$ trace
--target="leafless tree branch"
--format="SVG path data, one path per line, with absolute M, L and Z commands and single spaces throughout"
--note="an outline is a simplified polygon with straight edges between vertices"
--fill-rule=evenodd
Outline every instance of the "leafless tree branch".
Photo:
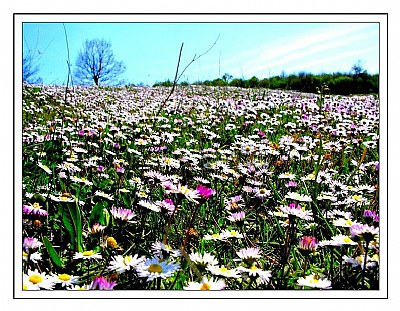
M 187 64 L 180 74 L 178 75 L 180 63 L 181 56 L 184 43 L 183 42 L 180 49 L 179 56 L 177 66 L 172 88 L 169 94 L 165 100 L 164 100 L 159 109 L 155 115 L 155 117 L 159 116 L 159 115 L 172 95 L 175 90 L 177 84 L 179 80 L 183 74 L 190 65 L 201 57 L 208 53 L 216 44 L 220 36 L 220 33 L 214 42 L 210 47 L 209 49 L 199 55 L 195 54 L 191 61 Z
M 76 63 L 75 77 L 77 78 L 80 83 L 86 83 L 93 82 L 97 87 L 101 83 L 106 83 L 111 81 L 117 76 L 123 73 L 126 68 L 123 62 L 116 61 L 111 47 L 111 43 L 102 39 L 94 39 L 92 40 L 86 40 L 83 47 L 80 51 L 77 58 Z

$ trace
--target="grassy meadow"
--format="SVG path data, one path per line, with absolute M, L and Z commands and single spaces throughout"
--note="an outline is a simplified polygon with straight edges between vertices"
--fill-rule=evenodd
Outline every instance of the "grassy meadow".
M 343 96 L 333 95 L 325 85 L 316 93 L 277 90 L 203 86 L 179 86 L 166 103 L 171 87 L 134 87 L 112 88 L 40 86 L 23 85 L 22 178 L 22 289 L 27 290 L 378 290 L 379 283 L 379 99 L 373 95 Z

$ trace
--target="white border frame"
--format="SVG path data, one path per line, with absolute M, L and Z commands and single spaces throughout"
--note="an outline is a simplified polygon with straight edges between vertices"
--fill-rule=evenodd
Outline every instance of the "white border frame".
M 15 235 L 14 254 L 16 259 L 14 273 L 14 298 L 97 298 L 145 298 L 149 299 L 160 298 L 228 298 L 233 299 L 256 298 L 275 298 L 282 299 L 305 298 L 388 298 L 388 266 L 388 244 L 387 225 L 386 220 L 388 220 L 387 200 L 388 144 L 386 135 L 387 131 L 388 105 L 387 83 L 388 69 L 388 43 L 387 38 L 388 16 L 384 14 L 274 14 L 197 14 L 193 15 L 177 14 L 156 15 L 151 13 L 146 15 L 126 14 L 36 14 L 32 15 L 18 14 L 14 15 L 14 42 L 15 46 L 14 61 L 14 88 L 14 137 L 15 141 L 14 172 L 15 176 L 14 185 L 14 202 L 15 214 L 14 223 Z M 380 247 L 380 291 L 302 291 L 233 291 L 211 292 L 159 291 L 81 291 L 22 291 L 20 286 L 22 263 L 19 259 L 21 251 L 22 213 L 20 208 L 22 195 L 21 183 L 22 169 L 20 160 L 22 153 L 22 121 L 20 117 L 22 109 L 22 22 L 182 22 L 280 22 L 300 23 L 309 22 L 333 23 L 337 22 L 372 23 L 376 22 L 380 23 L 380 136 L 380 214 L 381 220 Z

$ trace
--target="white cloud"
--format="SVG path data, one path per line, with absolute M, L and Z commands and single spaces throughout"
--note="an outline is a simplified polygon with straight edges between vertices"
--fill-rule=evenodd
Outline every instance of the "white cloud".
M 230 58 L 226 61 L 221 62 L 221 66 L 225 71 L 234 73 L 240 71 L 249 76 L 259 73 L 265 73 L 266 70 L 271 70 L 278 67 L 283 68 L 287 72 L 289 67 L 294 67 L 293 62 L 299 62 L 305 63 L 310 62 L 310 58 L 315 61 L 315 57 L 321 59 L 317 64 L 323 64 L 322 59 L 328 60 L 332 60 L 332 56 L 325 57 L 325 55 L 334 54 L 336 59 L 343 59 L 347 53 L 348 49 L 358 48 L 359 45 L 365 45 L 366 41 L 377 37 L 377 29 L 371 30 L 371 24 L 352 24 L 348 27 L 344 27 L 341 23 L 339 29 L 336 24 L 332 29 L 321 28 L 318 32 L 304 33 L 300 35 L 294 40 L 286 42 L 284 37 L 279 38 L 275 41 L 238 53 Z M 336 57 L 339 53 L 344 53 L 342 57 Z M 210 64 L 209 68 L 215 68 L 215 64 Z M 353 56 L 355 52 L 350 54 Z M 375 49 L 378 50 L 378 45 Z
M 296 68 L 301 68 L 305 70 L 311 63 L 315 65 L 320 64 L 331 64 L 331 68 L 333 60 L 341 60 L 350 57 L 359 56 L 358 58 L 365 54 L 366 47 L 362 46 L 366 39 L 372 36 L 368 33 L 364 33 L 346 37 L 342 40 L 330 40 L 318 45 L 310 46 L 306 49 L 301 49 L 297 52 L 293 51 L 291 54 L 287 54 L 283 57 L 274 59 L 269 57 L 267 58 L 259 58 L 258 63 L 254 63 L 250 66 L 245 67 L 246 72 L 264 72 L 269 69 L 274 68 L 285 68 L 285 71 L 290 72 L 296 71 Z M 371 52 L 378 50 L 378 46 L 366 48 Z
M 326 71 L 340 71 L 340 68 L 334 69 L 332 63 L 335 61 L 351 58 L 358 59 L 360 55 L 366 54 L 370 52 L 374 52 L 376 50 L 373 46 L 371 48 L 359 50 L 346 51 L 336 55 L 323 58 L 319 59 L 310 60 L 309 62 L 300 64 L 287 68 L 287 71 L 290 72 L 307 71 L 318 66 L 325 64 Z M 346 70 L 350 72 L 350 67 Z

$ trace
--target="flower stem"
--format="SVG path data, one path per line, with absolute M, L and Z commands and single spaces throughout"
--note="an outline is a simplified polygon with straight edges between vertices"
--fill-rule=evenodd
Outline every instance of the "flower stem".
M 365 274 L 367 262 L 367 258 L 368 250 L 369 240 L 365 240 L 366 245 L 365 247 L 364 260 L 363 264 L 362 279 L 362 286 L 365 286 Z
M 157 284 L 156 282 L 157 286 L 156 289 L 159 290 L 161 289 L 161 278 L 157 278 L 157 282 L 156 280 Z
M 307 267 L 309 259 L 309 254 L 307 254 L 309 253 L 305 254 L 305 256 L 303 268 L 303 274 L 305 277 L 306 273 Z
M 282 259 L 281 264 L 281 272 L 280 285 L 282 285 L 285 272 L 285 267 L 290 253 L 292 236 L 294 235 L 295 230 L 295 226 L 294 219 L 289 219 L 289 225 L 286 236 Z

